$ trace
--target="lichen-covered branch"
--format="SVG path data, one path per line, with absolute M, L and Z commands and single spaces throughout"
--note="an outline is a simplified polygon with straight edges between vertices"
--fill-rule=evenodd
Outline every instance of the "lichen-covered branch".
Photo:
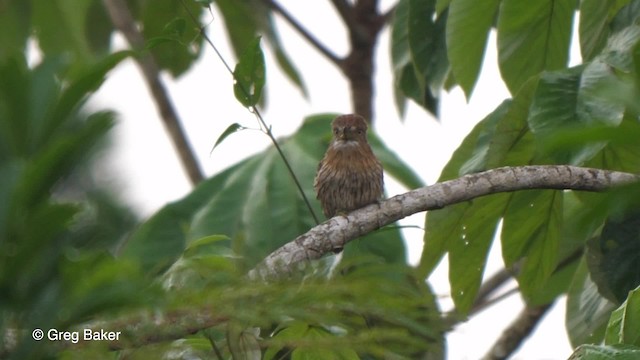
M 505 167 L 465 176 L 414 190 L 352 212 L 346 216 L 336 216 L 286 244 L 269 255 L 255 268 L 250 273 L 250 277 L 268 277 L 295 271 L 296 267 L 306 261 L 318 259 L 326 254 L 341 249 L 350 241 L 412 214 L 424 211 L 439 209 L 449 205 L 496 193 L 530 189 L 565 189 L 591 191 L 599 191 L 640 180 L 637 175 L 621 172 L 561 165 L 541 165 L 539 166 Z

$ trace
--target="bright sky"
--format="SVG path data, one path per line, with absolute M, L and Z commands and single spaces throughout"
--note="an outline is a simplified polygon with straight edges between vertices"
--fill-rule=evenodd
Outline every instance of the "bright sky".
M 144 216 L 148 216 L 168 202 L 181 198 L 191 190 L 137 67 L 129 60 L 113 72 L 92 103 L 95 107 L 115 109 L 120 115 L 119 124 L 115 130 L 113 155 L 103 177 L 123 190 L 122 197 Z M 459 87 L 444 95 L 441 104 L 441 117 L 439 122 L 411 103 L 404 120 L 399 118 L 393 100 L 391 67 L 389 61 L 389 31 L 382 34 L 377 56 L 375 111 L 376 115 L 375 129 L 390 147 L 430 184 L 436 180 L 451 154 L 474 125 L 509 96 L 497 69 L 495 36 L 491 36 L 480 80 L 468 104 Z M 176 81 L 167 76 L 165 79 L 194 149 L 207 175 L 212 175 L 234 163 L 269 146 L 269 138 L 257 131 L 244 131 L 231 136 L 209 156 L 212 145 L 226 127 L 235 122 L 257 129 L 255 118 L 233 98 L 231 76 L 208 47 L 202 59 L 191 72 Z M 310 94 L 308 101 L 281 75 L 271 55 L 267 56 L 268 107 L 262 113 L 277 137 L 288 135 L 296 130 L 305 116 L 323 112 L 350 113 L 351 107 L 348 86 L 342 75 L 284 23 L 276 19 L 283 43 L 303 77 Z M 504 329 L 516 317 L 523 305 L 517 295 L 508 298 L 457 327 L 448 337 L 448 359 L 477 359 L 485 354 Z M 571 353 L 564 326 L 565 300 L 561 299 L 543 321 L 534 334 L 516 354 L 514 359 L 566 359 Z M 341 24 L 328 25 L 326 19 L 337 19 L 330 2 L 282 1 L 289 11 L 324 43 L 340 54 L 346 54 L 347 40 Z M 451 308 L 445 259 L 430 280 L 445 309 Z M 214 13 L 215 18 L 209 27 L 209 34 L 227 60 L 235 63 L 219 15 Z M 409 249 L 409 262 L 416 263 L 420 256 L 423 232 L 417 229 L 407 229 L 405 235 Z M 503 266 L 498 246 L 494 246 L 485 274 L 491 274 Z M 388 195 L 392 196 L 406 191 L 387 177 L 385 181 Z M 424 213 L 407 218 L 402 223 L 424 226 Z M 384 9 L 395 1 L 382 1 Z M 117 44 L 125 46 L 122 38 L 116 38 Z

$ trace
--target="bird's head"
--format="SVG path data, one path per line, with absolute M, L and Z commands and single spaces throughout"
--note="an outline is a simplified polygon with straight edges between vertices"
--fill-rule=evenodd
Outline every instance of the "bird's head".
M 336 117 L 332 123 L 333 138 L 335 142 L 358 143 L 367 143 L 366 133 L 368 128 L 367 123 L 362 116 L 354 114 L 349 114 L 347 115 L 343 115 Z

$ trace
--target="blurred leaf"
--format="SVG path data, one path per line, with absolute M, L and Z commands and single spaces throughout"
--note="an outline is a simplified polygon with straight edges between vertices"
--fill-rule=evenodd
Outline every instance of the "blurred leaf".
M 91 1 L 86 15 L 84 34 L 87 38 L 88 44 L 92 53 L 98 56 L 102 56 L 108 53 L 111 47 L 111 37 L 114 30 L 113 25 L 102 3 L 98 1 Z
M 150 305 L 153 298 L 147 281 L 143 279 L 136 263 L 124 260 L 117 260 L 104 253 L 88 253 L 77 257 L 67 258 L 62 262 L 63 291 L 65 295 L 63 300 L 64 308 L 60 309 L 58 313 L 65 323 L 69 324 L 86 319 L 98 313 L 105 311 L 111 312 L 120 309 L 131 308 L 137 305 Z
M 260 360 L 261 356 L 260 345 L 258 341 L 260 330 L 259 328 L 250 328 L 244 329 L 238 328 L 232 324 L 228 324 L 229 329 L 227 333 L 227 341 L 233 359 L 252 360 Z
M 3 31 L 0 32 L 0 63 L 3 63 L 11 57 L 24 52 L 28 38 L 30 34 L 30 17 L 32 9 L 31 2 L 27 1 L 6 1 L 2 4 L 3 8 L 0 12 L 0 23 L 3 24 Z
M 97 113 L 92 115 L 90 120 L 81 128 L 71 134 L 58 135 L 50 144 L 36 155 L 29 166 L 25 171 L 25 176 L 15 194 L 21 203 L 27 206 L 31 206 L 41 201 L 48 196 L 51 189 L 55 182 L 76 167 L 82 160 L 87 159 L 91 150 L 113 125 L 113 113 Z
M 52 1 L 39 2 L 31 8 L 33 27 L 35 31 L 40 49 L 47 55 L 60 55 L 68 51 L 72 53 L 75 61 L 81 64 L 87 64 L 94 58 L 88 40 L 85 36 L 85 32 L 87 17 L 87 13 L 93 0 L 50 0 Z
M 261 93 L 266 81 L 266 74 L 264 58 L 260 45 L 260 36 L 250 43 L 241 56 L 239 61 L 234 70 L 234 92 L 236 99 L 246 107 L 254 106 L 260 101 Z
M 580 345 L 573 353 L 569 359 L 570 360 L 609 360 L 613 359 L 618 360 L 632 360 L 637 359 L 640 355 L 640 348 L 632 346 L 624 345 L 605 346 L 597 345 Z
M 596 285 L 591 279 L 584 256 L 577 269 L 567 295 L 566 316 L 565 322 L 569 339 L 573 347 L 587 343 L 600 343 L 603 338 L 609 317 L 615 305 L 605 298 L 599 293 Z
M 614 310 L 609 321 L 605 337 L 605 344 L 609 345 L 620 344 L 627 344 L 640 346 L 640 332 L 637 331 L 640 329 L 640 287 L 629 292 L 626 300 L 618 309 Z
M 632 212 L 621 218 L 611 218 L 607 220 L 600 236 L 589 243 L 588 250 L 588 262 L 592 277 L 602 295 L 617 303 L 622 303 L 627 296 L 628 292 L 640 285 L 640 274 L 636 271 L 640 266 L 640 215 L 636 212 Z
M 306 342 L 324 344 L 336 335 L 320 326 L 311 326 L 305 323 L 297 322 L 293 322 L 277 333 L 274 337 L 275 340 L 287 343 Z M 331 346 L 321 345 L 319 346 L 312 346 L 295 348 L 291 353 L 291 359 L 360 359 L 355 351 L 347 346 Z M 284 347 L 270 347 L 265 354 L 265 359 L 278 359 L 278 353 Z
M 199 27 L 192 24 L 187 25 L 185 19 L 191 19 L 189 12 L 197 19 L 202 15 L 204 9 L 201 5 L 194 1 L 153 0 L 155 1 L 141 1 L 139 9 L 132 9 L 132 13 L 136 11 L 140 14 L 137 19 L 141 20 L 143 35 L 145 39 L 153 39 L 159 37 L 168 37 L 174 40 L 157 44 L 151 50 L 160 68 L 168 70 L 174 77 L 180 76 L 186 72 L 200 55 L 202 50 L 203 37 L 201 36 Z
M 610 25 L 612 34 L 613 33 L 617 32 L 624 28 L 638 24 L 638 20 L 640 17 L 640 1 L 636 0 L 615 0 L 615 7 L 611 9 L 615 14 L 615 11 L 619 9 Z
M 447 49 L 448 58 L 451 63 L 451 68 L 456 80 L 464 91 L 467 99 L 470 99 L 474 87 L 479 76 L 490 29 L 494 22 L 500 1 L 494 0 L 477 1 L 473 0 L 454 0 L 450 3 L 446 29 Z
M 511 93 L 515 94 L 527 80 L 545 70 L 555 70 L 567 66 L 573 13 L 576 1 L 572 0 L 543 0 L 532 3 L 525 3 L 519 0 L 504 0 L 501 5 L 498 20 L 498 54 L 501 74 Z
M 76 110 L 84 103 L 88 97 L 100 87 L 105 80 L 107 73 L 117 66 L 121 62 L 133 54 L 131 51 L 119 51 L 111 54 L 102 58 L 97 62 L 88 67 L 84 67 L 69 76 L 70 83 L 62 91 L 56 104 L 51 111 L 51 116 L 43 126 L 44 133 L 49 134 L 54 131 Z

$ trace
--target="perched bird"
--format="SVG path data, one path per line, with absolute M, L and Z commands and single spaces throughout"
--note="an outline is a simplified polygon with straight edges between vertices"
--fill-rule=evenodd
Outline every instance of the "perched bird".
M 378 201 L 383 196 L 383 169 L 381 163 L 375 156 L 367 141 L 367 123 L 362 116 L 354 114 L 340 115 L 332 121 L 333 138 L 319 166 L 314 182 L 314 187 L 326 217 L 330 218 L 338 214 L 343 214 Z

